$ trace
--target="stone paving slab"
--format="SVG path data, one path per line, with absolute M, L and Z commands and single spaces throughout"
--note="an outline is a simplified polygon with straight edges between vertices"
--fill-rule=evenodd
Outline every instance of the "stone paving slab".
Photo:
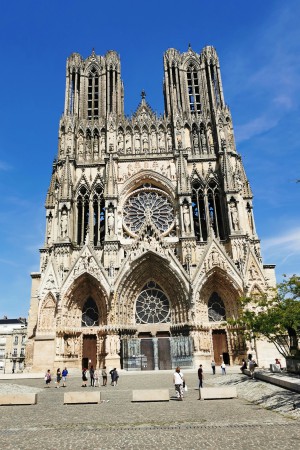
M 172 373 L 161 372 L 134 376 L 120 376 L 117 387 L 81 388 L 90 391 L 100 391 L 102 402 L 96 405 L 63 405 L 64 392 L 80 390 L 81 382 L 80 378 L 70 376 L 66 388 L 55 389 L 54 384 L 48 389 L 44 389 L 44 380 L 17 380 L 16 388 L 40 389 L 38 405 L 32 406 L 17 406 L 6 409 L 6 414 L 0 417 L 1 446 L 7 450 L 15 449 L 26 450 L 44 449 L 48 450 L 65 449 L 80 450 L 84 448 L 105 450 L 124 449 L 186 449 L 257 448 L 274 449 L 273 435 L 280 444 L 281 449 L 298 449 L 300 438 L 299 419 L 292 419 L 289 411 L 283 416 L 265 408 L 263 401 L 264 386 L 275 389 L 277 393 L 283 391 L 279 388 L 253 381 L 242 375 L 214 376 L 205 373 L 204 382 L 206 386 L 235 385 L 240 392 L 259 392 L 261 404 L 250 403 L 246 398 L 200 402 L 198 398 L 197 373 L 185 373 L 186 382 L 189 387 L 183 402 L 177 401 L 172 383 Z M 148 403 L 131 403 L 132 389 L 152 389 L 164 388 L 169 390 L 170 402 Z M 14 386 L 11 380 L 0 382 L 0 389 L 13 390 Z M 298 394 L 287 392 L 294 397 Z

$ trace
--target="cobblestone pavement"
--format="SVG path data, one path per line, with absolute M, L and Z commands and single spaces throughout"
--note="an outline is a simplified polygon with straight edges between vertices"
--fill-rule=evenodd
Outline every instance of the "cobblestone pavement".
M 205 385 L 235 384 L 240 398 L 231 400 L 198 401 L 197 378 L 196 373 L 186 372 L 186 378 L 189 389 L 183 402 L 178 402 L 174 397 L 171 372 L 121 373 L 118 387 L 100 387 L 103 402 L 98 405 L 63 405 L 63 394 L 67 391 L 98 390 L 99 388 L 81 388 L 81 380 L 77 377 L 69 377 L 67 388 L 55 389 L 55 383 L 48 389 L 44 388 L 44 380 L 25 379 L 1 381 L 0 392 L 30 391 L 38 393 L 38 404 L 30 406 L 2 406 L 0 419 L 1 447 L 7 449 L 52 449 L 109 449 L 186 449 L 257 448 L 272 449 L 280 443 L 280 449 L 299 449 L 300 433 L 298 408 L 300 408 L 299 394 L 290 393 L 286 396 L 287 391 L 261 382 L 252 381 L 241 375 L 233 374 L 224 376 L 205 374 Z M 171 402 L 155 403 L 131 403 L 132 389 L 144 389 L 147 388 L 170 388 Z M 293 403 L 299 402 L 296 412 L 292 410 Z

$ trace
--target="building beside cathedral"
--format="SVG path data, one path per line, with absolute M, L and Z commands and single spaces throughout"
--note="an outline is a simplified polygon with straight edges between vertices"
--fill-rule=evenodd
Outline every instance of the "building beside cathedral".
M 275 285 L 274 265 L 263 265 L 254 220 L 251 188 L 235 144 L 232 117 L 224 99 L 219 62 L 215 49 L 208 45 L 199 55 L 190 48 L 184 53 L 169 48 L 163 56 L 164 78 L 163 90 L 165 109 L 162 117 L 153 112 L 144 92 L 135 113 L 130 117 L 124 114 L 124 92 L 119 55 L 113 50 L 100 57 L 93 52 L 86 60 L 76 52 L 67 59 L 64 112 L 59 123 L 58 150 L 45 203 L 46 213 L 45 241 L 40 253 L 40 272 L 31 274 L 32 283 L 25 365 L 33 370 L 62 367 L 80 368 L 89 364 L 133 370 L 169 369 L 177 366 L 194 367 L 200 363 L 209 364 L 213 358 L 217 363 L 237 364 L 249 353 L 254 354 L 261 366 L 274 359 L 268 343 L 246 341 L 242 332 L 227 323 L 228 318 L 238 318 L 238 297 L 265 292 Z

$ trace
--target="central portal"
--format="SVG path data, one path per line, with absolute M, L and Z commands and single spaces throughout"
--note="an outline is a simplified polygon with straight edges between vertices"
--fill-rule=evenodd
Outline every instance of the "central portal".
M 215 362 L 217 365 L 221 365 L 224 360 L 225 365 L 226 364 L 230 364 L 230 360 L 228 350 L 226 331 L 224 330 L 213 330 L 212 333 L 213 342 L 214 358 Z
M 82 364 L 82 368 L 89 368 L 92 364 L 94 367 L 94 369 L 97 365 L 97 340 L 96 335 L 84 335 L 83 338 L 83 343 Z

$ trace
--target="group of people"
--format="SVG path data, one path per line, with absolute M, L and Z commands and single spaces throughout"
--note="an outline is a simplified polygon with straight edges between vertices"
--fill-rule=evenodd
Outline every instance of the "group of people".
M 93 365 L 91 365 L 90 369 L 82 368 L 82 387 L 87 387 L 88 378 L 90 378 L 90 387 L 100 387 L 100 377 L 102 377 L 102 386 L 107 386 L 107 378 L 108 378 L 106 365 L 101 370 L 101 375 L 100 370 L 94 369 Z M 56 376 L 55 380 L 56 388 L 60 388 L 61 379 L 63 383 L 61 387 L 66 387 L 66 383 L 68 374 L 67 368 L 66 367 L 61 371 L 59 367 L 56 372 Z M 116 386 L 118 382 L 119 375 L 117 369 L 113 368 L 109 373 L 111 377 L 111 385 Z M 50 369 L 48 369 L 44 377 L 45 382 L 47 387 L 49 388 L 52 380 L 52 375 Z
M 255 369 L 257 366 L 257 364 L 255 360 L 252 356 L 253 355 L 249 355 L 248 358 L 248 364 L 247 361 L 244 359 L 242 359 L 242 365 L 240 368 L 241 371 L 244 375 L 244 372 L 248 367 L 249 364 L 250 377 L 253 379 L 254 379 L 254 375 Z
M 85 368 L 83 368 L 82 373 L 82 387 L 87 387 L 88 375 L 89 372 L 90 382 L 90 386 L 93 387 L 100 387 L 100 371 L 96 369 L 94 369 L 93 365 L 92 365 L 89 370 Z M 116 386 L 118 381 L 119 375 L 116 368 L 113 368 L 109 373 L 111 377 L 111 384 L 112 386 Z M 102 386 L 107 386 L 107 370 L 106 366 L 104 366 L 101 371 L 102 381 Z
M 68 371 L 66 367 L 61 371 L 59 367 L 56 372 L 56 381 L 55 379 L 56 386 L 54 387 L 58 388 L 60 387 L 60 383 L 62 379 L 63 381 L 62 387 L 66 387 L 66 382 L 68 374 Z M 50 369 L 49 368 L 45 374 L 45 375 L 44 379 L 47 387 L 49 388 L 52 380 L 52 377 Z

